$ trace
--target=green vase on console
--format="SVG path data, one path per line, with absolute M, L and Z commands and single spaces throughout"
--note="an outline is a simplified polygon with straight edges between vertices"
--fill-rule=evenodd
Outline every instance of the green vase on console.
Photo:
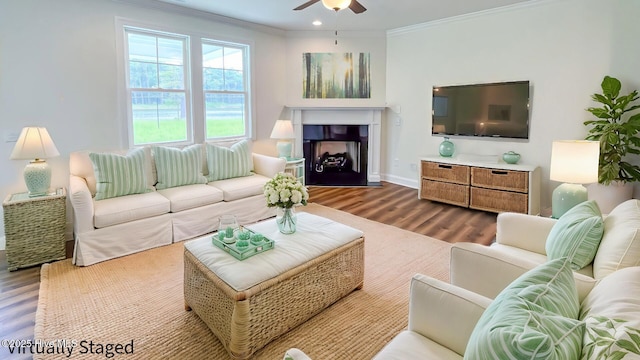
M 444 157 L 451 157 L 454 153 L 455 149 L 455 145 L 450 141 L 448 137 L 444 137 L 444 141 L 440 144 L 439 149 L 439 154 Z

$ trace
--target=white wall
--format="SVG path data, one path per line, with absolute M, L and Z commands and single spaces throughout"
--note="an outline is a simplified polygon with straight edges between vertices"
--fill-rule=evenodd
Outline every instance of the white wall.
M 27 191 L 21 175 L 26 161 L 8 160 L 15 143 L 5 141 L 5 134 L 19 133 L 22 127 L 32 125 L 47 127 L 61 155 L 49 160 L 53 174 L 52 187 L 68 186 L 68 153 L 78 150 L 120 148 L 126 144 L 123 128 L 125 121 L 118 110 L 116 34 L 115 18 L 122 17 L 182 30 L 204 33 L 216 38 L 253 42 L 255 93 L 255 107 L 257 126 L 257 140 L 254 144 L 254 151 L 275 155 L 275 142 L 268 137 L 285 101 L 285 41 L 284 32 L 266 29 L 241 27 L 211 20 L 205 16 L 187 15 L 178 11 L 167 11 L 107 0 L 0 0 L 0 196 L 2 200 L 11 193 Z M 0 221 L 0 234 L 5 232 Z
M 591 115 L 584 110 L 593 104 L 589 97 L 600 90 L 600 83 L 604 75 L 618 76 L 626 87 L 639 88 L 640 77 L 637 63 L 639 47 L 637 40 L 640 30 L 632 25 L 640 13 L 640 2 L 587 0 L 546 0 L 483 13 L 389 32 L 387 43 L 387 103 L 396 105 L 396 112 L 387 111 L 388 119 L 386 123 L 383 171 L 389 180 L 417 187 L 418 173 L 412 170 L 411 164 L 417 164 L 420 156 L 437 153 L 439 144 L 444 138 L 431 136 L 431 90 L 434 85 L 443 85 L 522 80 L 530 80 L 532 88 L 530 106 L 530 140 L 522 141 L 452 138 L 457 152 L 496 156 L 511 149 L 521 154 L 523 163 L 539 165 L 542 169 L 542 206 L 549 207 L 552 189 L 558 184 L 548 181 L 551 144 L 555 139 L 582 139 L 588 132 L 582 123 Z

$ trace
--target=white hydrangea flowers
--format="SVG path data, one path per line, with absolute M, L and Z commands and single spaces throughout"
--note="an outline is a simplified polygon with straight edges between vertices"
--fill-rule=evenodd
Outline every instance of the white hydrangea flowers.
M 291 174 L 287 173 L 278 173 L 275 177 L 265 184 L 264 189 L 264 193 L 268 207 L 275 207 L 290 208 L 296 205 L 306 205 L 309 197 L 307 188 L 300 183 L 300 181 Z

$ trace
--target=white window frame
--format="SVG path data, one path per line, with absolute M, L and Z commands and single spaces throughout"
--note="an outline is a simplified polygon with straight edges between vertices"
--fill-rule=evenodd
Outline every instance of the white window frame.
M 201 51 L 204 44 L 224 47 L 235 48 L 241 50 L 243 55 L 243 85 L 244 91 L 210 90 L 205 90 L 203 83 L 201 87 L 203 93 L 203 107 L 205 126 L 205 140 L 210 141 L 225 140 L 239 138 L 237 136 L 214 138 L 206 138 L 206 104 L 204 101 L 206 94 L 244 94 L 245 98 L 244 107 L 244 111 L 245 115 L 244 120 L 245 133 L 242 137 L 250 137 L 253 132 L 252 110 L 251 81 L 250 61 L 251 57 L 250 54 L 251 46 L 248 44 L 218 40 L 210 38 L 201 38 L 199 46 Z M 201 62 L 200 70 L 204 72 L 204 67 Z M 202 53 L 199 58 L 202 60 Z M 203 75 L 199 77 L 203 80 Z
M 256 120 L 254 111 L 255 105 L 255 97 L 253 93 L 253 76 L 254 60 L 251 54 L 254 45 L 252 41 L 244 39 L 236 39 L 188 30 L 168 27 L 124 18 L 116 17 L 115 25 L 116 35 L 117 69 L 118 78 L 117 87 L 118 108 L 122 118 L 121 134 L 123 145 L 129 148 L 136 146 L 133 141 L 133 120 L 131 110 L 131 100 L 128 77 L 128 65 L 125 61 L 128 57 L 126 27 L 147 32 L 151 34 L 166 34 L 174 36 L 184 36 L 188 38 L 187 55 L 188 61 L 185 65 L 186 86 L 189 88 L 186 100 L 188 108 L 187 140 L 182 142 L 162 143 L 163 145 L 176 146 L 184 146 L 196 143 L 211 142 L 223 142 L 246 138 L 255 139 Z M 237 47 L 245 46 L 245 61 L 244 66 L 245 94 L 245 134 L 240 136 L 206 139 L 206 123 L 203 78 L 202 46 L 203 42 L 225 44 Z

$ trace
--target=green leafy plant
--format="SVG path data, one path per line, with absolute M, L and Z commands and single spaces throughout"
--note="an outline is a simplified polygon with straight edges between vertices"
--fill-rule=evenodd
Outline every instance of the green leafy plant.
M 640 166 L 625 161 L 625 157 L 629 154 L 640 154 L 640 138 L 638 134 L 640 130 L 640 113 L 628 114 L 629 112 L 639 109 L 640 105 L 632 104 L 639 99 L 638 91 L 634 90 L 626 95 L 620 95 L 621 83 L 618 79 L 606 75 L 601 84 L 602 94 L 593 94 L 591 99 L 603 105 L 599 107 L 591 107 L 586 110 L 598 119 L 585 121 L 584 125 L 590 127 L 586 140 L 600 141 L 599 176 L 598 182 L 608 186 L 612 181 L 631 182 L 640 181 Z

